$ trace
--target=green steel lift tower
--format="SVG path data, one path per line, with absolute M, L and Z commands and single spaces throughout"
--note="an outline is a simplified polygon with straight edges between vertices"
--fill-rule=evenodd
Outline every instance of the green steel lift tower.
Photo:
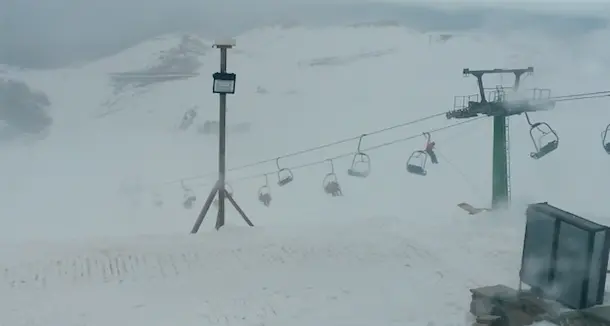
M 540 102 L 535 92 L 532 99 L 522 99 L 511 101 L 506 98 L 506 88 L 499 86 L 486 93 L 486 89 L 483 85 L 483 74 L 514 74 L 515 78 L 511 91 L 515 92 L 519 89 L 521 78 L 525 73 L 530 74 L 534 71 L 533 67 L 519 69 L 463 70 L 464 76 L 473 76 L 477 78 L 479 93 L 474 95 L 458 96 L 454 97 L 454 109 L 446 114 L 447 119 L 467 119 L 476 117 L 480 115 L 493 116 L 493 140 L 492 197 L 491 209 L 497 209 L 510 204 L 510 170 L 509 133 L 508 116 L 551 108 L 555 104 L 548 99 Z M 534 92 L 546 91 L 550 92 L 550 90 L 535 89 Z

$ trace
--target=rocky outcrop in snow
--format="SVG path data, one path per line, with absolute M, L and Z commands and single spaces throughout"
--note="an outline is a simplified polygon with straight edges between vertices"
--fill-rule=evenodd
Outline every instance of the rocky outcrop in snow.
M 1 134 L 9 134 L 13 135 L 21 133 L 34 134 L 40 134 L 47 130 L 52 123 L 52 119 L 45 109 L 52 104 L 46 94 L 40 91 L 31 89 L 26 83 L 12 79 L 0 79 L 0 120 L 7 124 Z

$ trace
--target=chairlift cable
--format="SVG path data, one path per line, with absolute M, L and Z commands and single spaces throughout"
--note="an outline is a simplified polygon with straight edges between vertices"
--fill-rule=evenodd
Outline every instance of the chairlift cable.
M 387 142 L 364 149 L 365 151 L 369 151 L 399 143 L 416 138 L 421 137 L 421 132 L 419 134 L 403 138 L 399 138 L 392 141 Z M 468 123 L 470 123 L 480 119 L 487 118 L 484 116 L 478 117 L 466 120 L 453 124 L 435 129 L 430 130 L 427 132 L 432 133 L 444 130 Z
M 442 112 L 406 122 L 376 130 L 359 135 L 335 141 L 321 145 L 304 149 L 275 157 L 276 158 L 262 160 L 226 169 L 228 172 L 233 172 L 273 162 L 278 159 L 288 158 L 323 149 L 360 139 L 364 135 L 374 135 L 421 122 L 441 116 L 445 116 L 447 112 Z M 610 97 L 610 90 L 605 91 L 589 92 L 550 97 L 548 100 L 557 102 L 590 99 L 606 97 Z M 191 176 L 165 182 L 157 185 L 158 186 L 168 185 L 185 181 L 210 178 L 217 175 L 217 171 L 204 174 Z M 368 148 L 362 151 L 368 151 L 387 146 L 414 138 L 420 135 L 412 137 L 402 138 Z M 450 127 L 456 126 L 473 120 L 465 120 L 465 121 L 454 125 L 450 125 Z M 347 156 L 355 154 L 351 153 L 340 157 Z M 437 130 L 444 130 L 442 128 Z
M 594 99 L 599 98 L 610 97 L 610 94 L 601 94 L 599 95 L 590 95 L 578 96 L 567 98 L 562 98 L 554 100 L 552 98 L 551 100 L 555 102 L 574 101 L 579 100 Z
M 548 98 L 551 100 L 555 100 L 557 101 L 563 99 L 568 99 L 584 97 L 591 96 L 602 96 L 600 97 L 606 96 L 610 96 L 610 89 L 605 91 L 590 92 L 584 93 L 580 93 L 565 95 L 559 96 L 555 96 Z
M 442 112 L 394 125 L 355 136 L 335 141 L 321 145 L 300 150 L 275 157 L 271 159 L 266 159 L 230 168 L 227 169 L 227 172 L 233 172 L 269 163 L 276 161 L 278 159 L 282 159 L 292 157 L 319 150 L 331 147 L 360 139 L 364 135 L 368 136 L 382 133 L 399 128 L 405 127 L 411 125 L 435 118 L 440 116 L 444 116 L 446 112 Z M 165 182 L 160 184 L 160 186 L 168 185 L 180 182 L 185 181 L 209 178 L 217 175 L 217 171 L 203 174 L 191 176 Z
M 235 171 L 275 161 L 278 169 L 272 172 L 259 173 L 254 175 L 233 179 L 231 183 L 256 178 L 265 177 L 265 184 L 260 188 L 258 193 L 259 201 L 268 207 L 271 200 L 268 176 L 272 173 L 278 173 L 278 185 L 283 186 L 279 173 L 285 170 L 290 172 L 290 181 L 292 181 L 292 170 L 300 169 L 321 164 L 328 161 L 331 163 L 331 172 L 327 174 L 323 181 L 324 191 L 334 197 L 342 195 L 334 170 L 333 160 L 356 155 L 366 155 L 365 152 L 389 146 L 419 137 L 421 134 L 401 138 L 366 148 L 361 149 L 362 137 L 382 133 L 394 129 L 406 126 L 444 115 L 445 112 L 402 123 L 352 137 L 313 147 L 286 154 L 270 159 L 263 160 L 228 169 L 227 172 Z M 278 162 L 281 159 L 295 156 L 345 143 L 354 140 L 359 140 L 357 152 L 345 153 L 321 160 L 298 165 L 293 167 L 281 168 Z M 606 91 L 573 94 L 546 98 L 548 100 L 558 102 L 610 97 L 610 90 Z M 552 149 L 543 151 L 549 144 L 540 149 L 531 135 L 538 152 L 529 154 L 534 158 L 538 159 L 557 148 L 558 137 L 555 131 L 547 124 L 543 122 L 532 123 L 528 114 L 524 113 L 531 130 L 545 124 L 549 131 L 542 134 L 545 135 L 551 133 L 555 135 L 556 140 L 550 143 L 555 145 Z M 437 149 L 436 153 L 460 175 L 476 196 L 482 199 L 481 191 L 462 170 Z M 444 130 L 481 119 L 486 116 L 481 116 L 425 132 L 428 143 L 430 140 L 430 133 Z M 163 184 L 179 182 L 184 191 L 189 190 L 183 182 L 187 180 L 200 179 L 214 175 L 217 173 L 209 173 L 204 175 L 183 178 Z M 194 195 L 189 194 L 183 205 L 187 208 L 191 208 L 192 203 L 195 199 Z M 605 135 L 602 131 L 602 142 L 606 150 L 610 155 L 610 143 L 605 144 Z M 231 186 L 227 183 L 228 192 L 233 193 Z M 610 128 L 610 124 L 606 129 L 606 135 Z M 337 186 L 331 189 L 330 185 Z M 370 171 L 370 159 L 368 165 Z
M 356 152 L 348 152 L 330 157 L 327 157 L 323 159 L 305 163 L 299 165 L 288 167 L 292 171 L 306 168 L 326 163 L 329 160 L 335 160 L 353 156 Z M 386 147 L 421 137 L 421 133 L 407 137 L 396 139 L 396 140 L 368 147 L 362 150 L 366 152 Z M 433 133 L 445 130 L 476 121 L 487 117 L 478 117 L 472 119 L 466 120 L 442 127 L 430 130 L 427 132 Z M 255 174 L 233 179 L 231 181 L 232 184 L 243 181 L 262 177 L 265 175 L 276 173 L 278 171 L 267 171 L 269 172 Z

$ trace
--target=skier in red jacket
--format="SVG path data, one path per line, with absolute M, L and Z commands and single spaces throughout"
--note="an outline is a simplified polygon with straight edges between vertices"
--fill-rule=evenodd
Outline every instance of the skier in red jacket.
M 427 140 L 425 148 L 425 151 L 429 156 L 433 164 L 438 164 L 438 160 L 435 152 L 434 151 L 435 142 L 430 140 L 431 136 L 427 133 L 426 132 Z

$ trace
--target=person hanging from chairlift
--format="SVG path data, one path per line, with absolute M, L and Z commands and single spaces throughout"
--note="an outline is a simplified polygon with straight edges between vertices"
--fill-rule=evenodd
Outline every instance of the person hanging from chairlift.
M 430 134 L 426 133 L 424 134 L 427 136 L 427 140 L 425 148 L 425 152 L 427 153 L 430 158 L 432 163 L 434 164 L 438 164 L 438 160 L 435 152 L 434 151 L 435 142 L 431 140 Z
M 186 209 L 191 209 L 197 198 L 195 194 L 192 189 L 185 185 L 184 180 L 181 181 L 181 185 L 183 192 L 183 207 Z

